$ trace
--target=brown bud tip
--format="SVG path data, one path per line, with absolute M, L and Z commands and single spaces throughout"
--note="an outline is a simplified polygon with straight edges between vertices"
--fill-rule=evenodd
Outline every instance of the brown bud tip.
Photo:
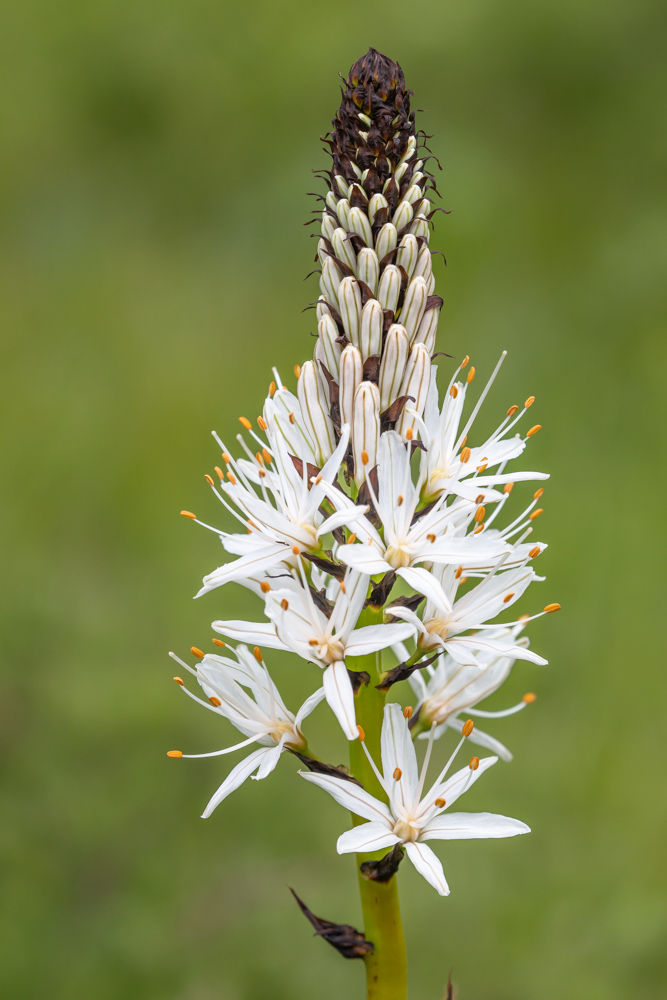
M 534 520 L 542 514 L 544 509 L 542 508 L 538 508 L 538 509 L 532 512 L 529 516 L 529 520 Z
M 220 699 L 218 697 L 214 696 L 209 696 L 209 700 L 212 705 L 216 707 L 219 707 L 222 703 Z
M 464 724 L 462 728 L 462 735 L 467 738 L 472 732 L 474 728 L 474 722 L 469 718 Z
M 446 804 L 446 800 L 442 798 L 437 798 L 434 803 L 438 808 L 443 808 Z
M 177 750 L 167 751 L 167 756 L 170 758 L 177 759 L 182 758 L 183 754 L 182 751 Z
M 413 710 L 412 706 L 406 706 L 404 709 L 403 714 L 406 719 L 410 719 L 413 715 Z
M 208 483 L 212 486 L 214 485 L 214 481 L 210 475 L 206 474 L 205 473 L 205 478 Z
M 467 379 L 467 383 L 471 383 L 475 377 L 475 373 L 476 371 L 474 366 L 473 365 L 468 373 Z
M 294 373 L 297 380 L 300 376 L 301 372 L 301 366 L 297 364 L 294 367 Z
M 221 640 L 216 638 L 212 638 L 212 643 L 221 648 L 226 646 L 225 642 Z
M 475 756 L 471 758 L 469 763 L 469 767 L 471 771 L 477 770 L 480 762 L 478 757 Z
M 400 768 L 396 767 L 393 772 L 393 776 L 394 780 L 399 781 L 402 776 L 402 772 Z
M 192 646 L 190 650 L 193 656 L 199 659 L 203 659 L 205 655 L 203 651 L 201 651 L 198 647 Z
M 259 663 L 262 663 L 262 655 L 261 650 L 258 646 L 254 646 L 253 653 L 256 659 Z
M 530 550 L 529 555 L 530 558 L 534 558 L 538 556 L 541 552 L 541 549 L 539 545 L 536 545 Z
M 239 421 L 245 429 L 250 430 L 252 429 L 252 425 L 250 421 L 245 417 L 241 416 L 240 418 L 239 416 Z
M 462 449 L 460 458 L 461 462 L 465 464 L 469 461 L 471 454 L 471 449 L 467 446 Z
M 530 692 L 525 694 L 521 700 L 526 704 L 531 704 L 536 700 L 537 696 L 535 693 Z
M 196 519 L 196 515 L 189 511 L 183 510 L 179 513 L 183 516 L 192 519 Z
M 358 734 L 359 736 L 359 741 L 364 742 L 366 737 L 364 729 L 359 725 L 357 725 Z
M 535 400 L 535 396 L 531 396 L 526 399 L 525 404 L 524 403 L 525 408 L 529 408 L 533 404 Z
M 184 682 L 182 678 L 177 676 L 176 675 L 173 679 L 178 685 L 183 686 L 184 686 Z
M 264 581 L 263 580 L 260 584 L 260 588 L 262 592 L 262 593 L 266 593 L 270 592 L 271 588 L 268 582 Z
M 533 427 L 529 429 L 526 435 L 526 437 L 530 437 L 537 433 L 541 428 L 542 425 L 534 425 Z
M 361 460 L 363 465 L 367 465 L 369 461 L 369 456 L 367 450 L 363 449 L 361 453 Z
M 553 603 L 548 605 L 543 609 L 547 613 L 552 613 L 561 610 L 561 605 L 557 603 Z
M 292 548 L 292 552 L 293 554 L 299 556 L 301 551 L 300 548 L 296 543 Z

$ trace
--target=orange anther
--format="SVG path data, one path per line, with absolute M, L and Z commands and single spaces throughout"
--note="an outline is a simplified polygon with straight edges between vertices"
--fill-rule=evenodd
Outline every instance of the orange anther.
M 542 496 L 544 492 L 544 488 L 539 488 L 534 494 L 534 495 L 533 499 L 537 500 L 538 499 Z
M 507 603 L 515 596 L 514 592 L 509 592 L 503 599 L 503 603 Z
M 477 504 L 481 504 L 484 500 L 484 494 L 481 494 L 476 497 L 475 503 Z
M 222 703 L 220 699 L 218 697 L 214 696 L 209 696 L 209 700 L 211 704 L 215 707 L 219 707 Z
M 518 410 L 518 406 L 514 405 L 509 408 L 507 412 L 507 417 L 510 417 L 514 415 Z
M 468 447 L 464 447 L 461 452 L 460 461 L 465 464 L 469 461 L 471 454 L 471 449 Z
M 461 441 L 459 445 L 460 448 L 463 448 L 465 445 L 466 444 L 468 435 L 466 434 Z
M 536 545 L 530 550 L 529 554 L 529 558 L 534 558 L 538 556 L 541 552 L 541 549 L 539 545 Z
M 177 750 L 167 751 L 167 755 L 169 758 L 178 759 L 183 757 L 183 755 L 182 751 Z
M 291 425 L 295 425 L 295 419 L 294 414 L 295 413 L 291 412 L 288 415 L 288 419 Z
M 281 600 L 281 608 L 286 611 L 289 607 L 289 603 L 287 599 L 285 598 Z
M 272 380 L 269 387 L 269 395 L 271 398 L 274 394 L 276 390 L 276 385 L 275 381 Z
M 512 492 L 514 486 L 514 482 L 509 482 L 505 484 L 504 489 L 504 493 L 509 494 Z
M 526 437 L 530 437 L 537 433 L 541 428 L 542 425 L 535 425 L 530 429 L 529 429 L 526 435 Z
M 232 485 L 236 485 L 236 479 L 234 475 L 230 472 L 227 473 L 228 480 Z
M 405 433 L 406 440 L 408 441 L 412 441 L 414 437 L 414 433 L 412 428 L 408 428 Z
M 346 593 L 346 586 L 344 581 L 340 581 L 339 587 L 341 592 L 344 594 Z
M 309 645 L 314 647 L 319 645 L 319 641 L 316 639 L 312 639 L 310 640 L 309 641 Z
M 436 535 L 434 533 L 430 533 L 426 536 L 428 541 L 432 544 L 434 543 L 436 539 Z
M 461 370 L 466 367 L 470 360 L 468 355 L 467 354 L 461 364 L 460 368 Z
M 205 473 L 205 478 L 208 483 L 212 486 L 214 485 L 214 481 L 210 475 L 206 474 Z
M 484 462 L 477 467 L 477 472 L 481 473 L 485 471 L 487 467 L 487 464 L 488 463 Z
M 469 763 L 469 767 L 471 771 L 477 770 L 480 762 L 478 757 L 472 757 Z
M 518 622 L 524 622 L 530 620 L 530 615 L 526 614 L 520 615 L 517 619 Z
M 533 403 L 535 400 L 535 396 L 530 396 L 525 402 L 524 406 L 526 407 L 524 408 L 529 408 Z
M 406 719 L 410 719 L 412 717 L 413 713 L 413 708 L 410 706 L 406 706 L 403 711 L 403 714 Z
M 292 548 L 292 552 L 293 554 L 299 556 L 301 551 L 299 546 L 295 544 Z
M 466 379 L 467 383 L 471 383 L 473 380 L 475 376 L 475 367 L 473 366 L 470 370 Z
M 483 523 L 479 523 L 475 528 L 474 527 L 473 534 L 477 534 L 484 530 L 485 526 Z
M 475 522 L 479 523 L 484 520 L 485 514 L 485 506 L 479 506 L 476 511 L 474 517 Z
M 557 603 L 553 603 L 548 605 L 544 609 L 544 613 L 552 613 L 561 610 L 561 605 Z
M 359 738 L 361 742 L 364 742 L 366 737 L 364 729 L 359 725 L 357 725 L 357 727 Z
M 252 425 L 250 421 L 245 417 L 242 416 L 238 418 L 241 423 L 244 427 L 245 429 L 250 430 L 252 429 Z
M 203 659 L 205 655 L 203 651 L 193 645 L 190 650 L 193 656 L 200 659 Z
M 212 643 L 218 647 L 223 648 L 226 646 L 225 642 L 221 640 L 216 638 L 212 638 Z
M 464 724 L 462 728 L 462 735 L 466 738 L 470 736 L 474 728 L 474 723 L 472 719 L 468 719 Z
M 221 453 L 224 462 L 226 463 L 224 464 L 229 464 L 231 460 L 230 456 L 225 452 Z
M 349 537 L 348 540 L 348 544 L 352 544 L 356 541 L 357 535 L 356 533 L 352 533 Z
M 442 798 L 437 798 L 434 803 L 436 807 L 441 808 L 443 808 L 446 804 L 446 800 Z
M 459 566 L 455 572 L 455 578 L 458 579 L 461 577 L 463 571 L 463 567 Z
M 531 692 L 532 693 L 527 693 L 523 696 L 522 701 L 526 704 L 531 704 L 536 700 L 537 696 L 536 694 Z
M 369 457 L 368 453 L 364 448 L 361 453 L 361 460 L 363 465 L 367 465 L 369 461 Z
M 260 428 L 262 431 L 266 431 L 268 426 L 266 422 L 262 416 L 258 416 L 257 419 L 257 423 Z
M 223 471 L 220 467 L 216 466 L 214 467 L 216 472 L 221 482 L 224 478 L 224 473 Z
M 272 463 L 272 459 L 270 454 L 266 448 L 262 448 L 262 453 L 267 464 L 271 464 Z
M 261 452 L 257 452 L 255 457 L 259 465 L 262 466 L 264 465 L 264 460 L 263 456 Z
M 458 389 L 456 385 L 454 385 L 450 388 L 449 393 L 452 398 L 456 398 L 458 394 Z
M 393 776 L 394 780 L 399 781 L 402 776 L 402 772 L 400 768 L 396 767 L 393 772 Z
M 189 511 L 183 510 L 180 512 L 181 516 L 182 516 L 193 519 L 196 519 L 196 515 Z
M 182 678 L 176 676 L 172 679 L 179 685 L 184 687 L 184 682 Z
M 397 506 L 399 506 L 399 507 L 403 504 L 404 500 L 404 496 L 400 494 L 397 498 Z
M 532 520 L 536 519 L 539 516 L 543 513 L 543 508 L 538 508 L 538 509 L 534 511 L 529 515 L 529 519 Z
M 461 585 L 465 583 L 468 579 L 468 576 L 462 576 L 459 580 L 459 585 Z
M 263 593 L 266 593 L 270 592 L 271 588 L 269 583 L 263 580 L 260 584 L 260 588 Z
M 301 366 L 297 364 L 294 367 L 294 373 L 297 380 L 300 376 L 301 372 Z
M 253 649 L 253 656 L 254 654 L 256 660 L 260 663 L 262 663 L 262 656 L 261 649 L 257 646 L 256 645 Z

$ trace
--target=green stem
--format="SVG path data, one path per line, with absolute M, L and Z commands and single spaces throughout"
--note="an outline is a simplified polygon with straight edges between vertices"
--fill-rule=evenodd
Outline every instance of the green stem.
M 367 1000 L 407 1000 L 407 956 L 401 920 L 396 876 L 384 884 L 362 878 L 359 865 L 368 860 L 379 860 L 387 851 L 373 853 L 357 855 L 357 867 L 366 939 L 374 944 L 374 952 L 365 957 L 367 981 Z M 364 729 L 366 746 L 376 764 L 380 765 L 380 744 L 385 695 L 375 687 L 382 673 L 380 653 L 348 660 L 350 669 L 367 671 L 371 677 L 369 686 L 362 685 L 356 699 L 357 722 Z M 374 773 L 359 741 L 350 743 L 350 760 L 352 774 L 360 780 L 367 791 L 384 801 L 388 800 Z M 360 620 L 359 625 L 374 624 L 382 620 L 382 612 L 369 607 Z M 358 825 L 366 821 L 353 815 L 354 824 Z

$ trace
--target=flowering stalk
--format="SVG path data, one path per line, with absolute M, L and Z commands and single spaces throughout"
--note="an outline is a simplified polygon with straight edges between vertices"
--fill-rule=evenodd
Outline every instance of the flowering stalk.
M 263 779 L 284 759 L 301 761 L 300 777 L 327 792 L 352 815 L 352 827 L 338 838 L 337 851 L 356 855 L 365 930 L 318 918 L 295 892 L 299 907 L 321 937 L 346 957 L 365 959 L 368 999 L 406 1000 L 407 967 L 397 888 L 399 866 L 405 857 L 442 897 L 450 891 L 440 859 L 427 841 L 504 838 L 530 832 L 523 822 L 499 814 L 455 812 L 450 807 L 500 758 L 509 761 L 513 755 L 494 735 L 476 730 L 473 718 L 499 719 L 517 713 L 536 699 L 532 692 L 507 710 L 489 711 L 479 705 L 503 684 L 517 659 L 544 666 L 522 633 L 528 620 L 560 609 L 557 603 L 515 618 L 512 610 L 539 578 L 532 565 L 547 546 L 529 539 L 541 510 L 542 486 L 510 514 L 514 484 L 549 478 L 543 473 L 505 468 L 521 456 L 540 425 L 519 432 L 535 397 L 508 409 L 491 435 L 475 441 L 475 420 L 504 358 L 504 353 L 472 407 L 468 400 L 476 374 L 467 357 L 457 364 L 440 400 L 434 348 L 442 299 L 436 295 L 429 238 L 434 188 L 400 66 L 372 49 L 350 69 L 328 143 L 333 167 L 321 173 L 327 189 L 317 212 L 321 294 L 315 304 L 318 331 L 312 359 L 296 366 L 293 392 L 276 371 L 256 422 L 242 415 L 237 453 L 215 434 L 222 457 L 206 480 L 229 519 L 225 529 L 205 523 L 188 510 L 181 513 L 214 533 L 232 558 L 205 575 L 199 597 L 233 581 L 247 587 L 261 604 L 260 621 L 214 619 L 216 655 L 191 647 L 195 664 L 176 658 L 202 690 L 198 695 L 179 676 L 174 679 L 191 699 L 230 722 L 242 735 L 241 742 L 198 756 L 170 750 L 170 757 L 216 756 L 254 748 L 229 771 L 203 812 L 205 818 L 248 778 Z M 309 670 L 314 691 L 294 714 L 283 701 L 265 662 L 265 648 L 292 652 L 294 670 Z M 325 700 L 350 748 L 350 771 L 318 758 L 316 709 Z M 451 771 L 466 740 L 493 752 Z M 403 709 L 395 697 L 402 690 L 413 704 Z

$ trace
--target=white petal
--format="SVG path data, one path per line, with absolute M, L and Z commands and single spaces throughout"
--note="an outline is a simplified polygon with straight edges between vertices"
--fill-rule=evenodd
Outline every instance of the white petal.
M 449 614 L 452 610 L 451 603 L 439 581 L 430 572 L 423 568 L 405 567 L 397 570 L 397 574 L 403 578 L 414 590 L 422 594 L 444 614 Z
M 394 822 L 387 806 L 359 786 L 348 780 L 308 771 L 299 771 L 300 775 L 306 780 L 321 787 L 326 791 L 341 805 L 354 814 L 370 821 L 382 823 L 386 828 L 393 830 Z
M 397 624 L 389 623 L 378 625 L 364 626 L 353 631 L 346 646 L 346 655 L 353 656 L 361 656 L 374 652 L 411 637 L 415 632 L 415 627 L 410 623 Z
M 409 858 L 419 873 L 437 890 L 439 894 L 444 896 L 449 894 L 450 890 L 444 875 L 442 864 L 432 850 L 424 844 L 416 843 L 405 843 L 405 848 Z
M 206 576 L 203 581 L 204 585 L 197 594 L 197 597 L 228 582 L 236 580 L 243 577 L 254 576 L 276 565 L 289 555 L 289 548 L 284 543 L 278 543 L 266 547 L 258 552 L 244 556 L 232 562 L 218 568 Z
M 337 850 L 339 854 L 362 852 L 370 852 L 390 847 L 400 842 L 400 838 L 393 833 L 384 823 L 376 822 L 368 822 L 352 829 L 341 835 L 337 842 Z
M 397 815 L 396 806 L 402 806 L 407 810 L 416 796 L 419 781 L 417 759 L 408 724 L 408 720 L 404 717 L 402 707 L 398 704 L 392 703 L 385 706 L 381 737 L 381 751 L 383 772 L 390 794 L 393 812 Z M 398 781 L 394 776 L 398 771 L 402 772 Z
M 317 538 L 343 525 L 348 524 L 351 520 L 355 520 L 364 515 L 369 510 L 369 506 L 354 506 L 354 507 L 336 512 L 327 518 L 320 526 L 317 532 Z
M 338 548 L 337 556 L 349 566 L 369 575 L 390 572 L 392 567 L 384 560 L 383 551 L 379 551 L 375 545 L 355 544 L 346 544 Z
M 475 783 L 488 768 L 496 763 L 498 758 L 494 756 L 480 759 L 478 767 L 473 771 L 467 766 L 462 768 L 452 776 L 441 783 L 433 785 L 426 796 L 421 800 L 420 809 L 423 814 L 432 806 L 436 798 L 444 798 L 449 806 L 453 805 L 456 800 Z
M 484 812 L 486 813 L 446 813 L 436 817 L 422 830 L 421 836 L 422 840 L 438 839 L 442 840 L 467 839 L 507 838 L 531 832 L 529 827 L 521 821 L 501 815 Z
M 304 719 L 309 716 L 318 704 L 325 698 L 325 692 L 323 686 L 306 699 L 298 711 L 295 720 L 295 728 L 299 728 Z
M 289 648 L 277 637 L 273 623 L 253 622 L 246 622 L 242 620 L 217 620 L 212 623 L 212 628 L 217 632 L 239 641 L 275 649 L 288 650 Z
M 502 759 L 507 762 L 512 761 L 513 755 L 505 745 L 495 738 L 475 727 L 468 738 L 469 742 L 483 747 L 498 755 Z M 450 718 L 446 724 L 460 733 L 461 733 L 464 722 L 464 718 Z
M 202 814 L 202 818 L 208 818 L 219 804 L 230 794 L 240 786 L 261 764 L 263 759 L 269 754 L 273 754 L 274 748 L 262 748 L 252 753 L 235 767 L 213 795 Z
M 257 773 L 253 776 L 253 780 L 260 780 L 264 778 L 274 770 L 284 749 L 284 744 L 288 734 L 284 734 L 280 744 L 273 747 L 269 748 L 267 754 L 261 762 Z
M 336 716 L 348 740 L 353 740 L 358 738 L 355 713 L 354 694 L 351 681 L 344 661 L 337 661 L 329 666 L 324 672 L 323 679 L 323 688 L 327 702 Z

